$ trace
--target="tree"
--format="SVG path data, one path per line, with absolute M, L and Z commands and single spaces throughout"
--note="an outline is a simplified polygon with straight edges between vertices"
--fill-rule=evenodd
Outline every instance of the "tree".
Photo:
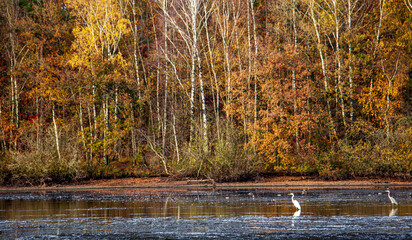
M 122 37 L 130 32 L 129 21 L 125 18 L 126 10 L 126 2 L 119 0 L 104 1 L 100 0 L 89 1 L 77 0 L 71 0 L 67 2 L 69 7 L 74 11 L 77 17 L 78 25 L 73 32 L 75 39 L 72 47 L 73 53 L 72 57 L 70 61 L 73 67 L 89 69 L 91 76 L 91 96 L 93 96 L 92 104 L 93 118 L 93 129 L 90 129 L 92 137 L 91 141 L 91 145 L 100 146 L 99 140 L 97 142 L 99 120 L 103 121 L 103 154 L 108 165 L 109 161 L 109 146 L 112 147 L 110 143 L 109 136 L 111 131 L 110 126 L 109 108 L 113 109 L 115 113 L 113 117 L 117 119 L 119 84 L 115 81 L 116 70 L 112 79 L 106 79 L 105 72 L 110 71 L 117 67 L 121 67 L 124 60 L 120 50 L 120 44 Z M 102 117 L 98 119 L 96 101 L 102 97 L 101 112 Z M 112 104 L 110 100 L 114 98 L 114 106 L 111 108 Z M 99 96 L 100 91 L 105 92 L 103 96 Z M 113 91 L 110 89 L 113 82 L 114 87 Z M 103 86 L 98 85 L 103 82 Z
M 202 73 L 202 63 L 200 58 L 201 54 L 199 44 L 200 34 L 204 28 L 204 22 L 207 21 L 211 11 L 210 12 L 211 7 L 203 9 L 203 5 L 208 6 L 212 5 L 207 1 L 193 0 L 173 1 L 169 4 L 165 1 L 158 1 L 158 3 L 164 16 L 164 20 L 168 22 L 168 26 L 174 29 L 178 34 L 180 38 L 184 43 L 186 48 L 186 51 L 182 53 L 179 49 L 174 49 L 180 54 L 187 57 L 189 59 L 188 64 L 190 68 L 190 96 L 189 100 L 190 104 L 190 136 L 191 140 L 194 132 L 194 124 L 195 118 L 194 114 L 196 85 L 196 78 L 200 86 L 200 92 L 202 115 L 202 128 L 205 152 L 207 152 L 208 142 L 208 134 L 205 89 Z M 169 39 L 172 46 L 177 46 L 173 39 Z M 173 68 L 176 69 L 175 63 L 174 63 L 168 59 Z M 181 78 L 176 75 L 177 80 Z

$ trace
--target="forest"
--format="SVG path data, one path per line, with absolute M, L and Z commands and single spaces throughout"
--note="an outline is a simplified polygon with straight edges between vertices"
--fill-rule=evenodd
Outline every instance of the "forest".
M 0 184 L 32 185 L 67 182 L 83 179 L 158 176 L 207 178 L 219 181 L 240 181 L 267 175 L 290 175 L 313 176 L 332 180 L 359 177 L 383 177 L 412 178 L 412 0 L 0 0 Z

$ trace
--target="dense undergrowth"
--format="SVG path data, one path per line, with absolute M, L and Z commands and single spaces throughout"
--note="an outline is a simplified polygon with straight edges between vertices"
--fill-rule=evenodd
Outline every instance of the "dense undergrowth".
M 239 181 L 252 180 L 259 176 L 283 175 L 308 176 L 318 177 L 319 179 L 332 180 L 352 179 L 358 177 L 412 179 L 412 123 L 405 119 L 396 126 L 390 138 L 386 136 L 385 132 L 362 128 L 357 132 L 352 132 L 351 138 L 337 142 L 332 151 L 313 151 L 311 155 L 289 155 L 275 162 L 270 162 L 257 152 L 244 147 L 242 132 L 229 125 L 221 133 L 219 139 L 214 139 L 209 151 L 205 151 L 200 135 L 188 146 L 181 151 L 181 157 L 170 160 L 167 165 L 168 173 L 166 173 L 161 160 L 155 153 L 147 152 L 144 156 L 138 155 L 134 159 L 124 158 L 116 159 L 107 164 L 104 159 L 89 165 L 80 155 L 70 138 L 62 138 L 62 158 L 57 157 L 52 134 L 45 136 L 41 149 L 36 151 L 34 142 L 32 142 L 33 148 L 29 148 L 22 152 L 9 152 L 0 156 L 0 184 L 5 185 L 37 185 L 74 182 L 80 180 L 91 179 L 160 176 L 169 176 L 175 178 L 183 178 L 188 177 L 213 179 L 218 182 Z

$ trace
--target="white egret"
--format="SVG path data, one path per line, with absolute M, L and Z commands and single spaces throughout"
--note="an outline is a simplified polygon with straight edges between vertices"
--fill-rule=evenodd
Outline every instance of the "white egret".
M 294 200 L 294 194 L 292 193 L 288 194 L 292 196 L 291 198 L 292 202 L 296 208 L 296 209 L 301 210 L 301 207 L 298 201 L 296 200 Z
M 398 205 L 397 201 L 392 197 L 390 195 L 390 190 L 386 190 L 386 191 L 388 194 L 388 196 L 393 206 L 394 205 Z

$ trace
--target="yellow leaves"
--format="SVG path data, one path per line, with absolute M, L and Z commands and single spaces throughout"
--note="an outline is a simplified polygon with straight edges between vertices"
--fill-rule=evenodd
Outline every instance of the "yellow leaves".
M 79 24 L 72 32 L 76 39 L 72 46 L 74 54 L 70 60 L 70 64 L 73 66 L 83 66 L 90 67 L 90 62 L 94 60 L 98 61 L 105 60 L 109 60 L 113 61 L 117 60 L 121 60 L 121 54 L 119 54 L 119 43 L 124 35 L 130 33 L 129 22 L 125 17 L 125 10 L 120 1 L 108 0 L 110 1 L 96 0 L 89 1 L 81 0 L 70 0 L 68 3 L 69 7 L 73 9 L 77 16 Z
M 388 78 L 384 73 L 380 72 L 373 77 L 372 81 L 369 85 L 364 87 L 362 93 L 358 95 L 360 104 L 362 105 L 362 111 L 366 114 L 375 118 L 377 124 L 381 126 L 385 126 L 385 115 L 389 118 L 396 116 L 397 112 L 401 107 L 402 103 L 401 89 L 403 88 L 406 79 L 401 75 L 396 76 L 392 79 Z
M 72 49 L 75 54 L 73 54 L 71 60 L 70 58 L 69 63 L 73 66 L 88 66 L 89 64 L 89 60 L 92 55 L 96 54 L 96 44 L 95 40 L 92 36 L 91 38 L 91 33 L 90 29 L 82 27 L 76 27 L 73 31 L 73 35 L 75 36 L 76 40 L 72 45 Z
M 130 28 L 129 27 L 130 21 L 128 19 L 122 18 L 117 22 L 117 28 L 118 32 L 121 32 L 123 34 L 127 34 L 131 32 Z

